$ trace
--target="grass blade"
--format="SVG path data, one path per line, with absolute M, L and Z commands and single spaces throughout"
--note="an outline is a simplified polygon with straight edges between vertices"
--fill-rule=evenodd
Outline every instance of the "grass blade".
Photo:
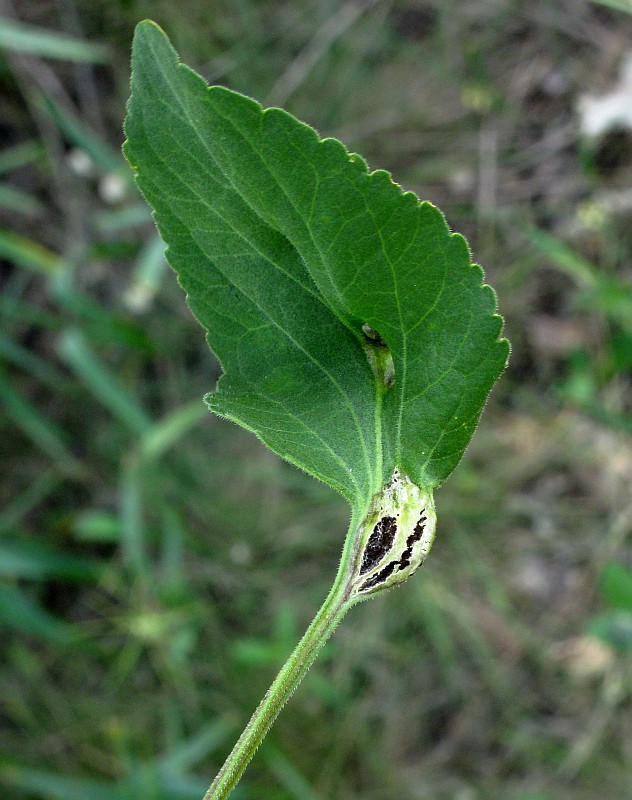
M 627 13 L 632 15 L 632 0 L 591 0 L 591 2 L 604 6 Z
M 1 17 L 0 22 L 0 49 L 47 58 L 69 61 L 96 63 L 103 63 L 107 60 L 108 50 L 104 45 L 87 41 L 45 29 L 32 26 Z
M 127 184 L 133 185 L 128 170 L 122 157 L 118 150 L 103 140 L 84 123 L 78 119 L 48 96 L 41 96 L 40 102 L 44 110 L 68 141 L 87 153 L 104 172 L 110 172 L 120 174 Z
M 122 208 L 108 209 L 97 212 L 94 217 L 94 223 L 99 232 L 106 234 L 117 234 L 139 225 L 146 225 L 151 223 L 151 214 L 145 203 L 139 203 Z
M 106 366 L 93 351 L 80 331 L 73 329 L 65 332 L 59 342 L 58 351 L 65 362 L 99 402 L 132 432 L 138 435 L 144 434 L 151 425 L 151 419 L 127 390 L 112 374 Z
M 10 501 L 0 513 L 0 535 L 20 524 L 23 518 L 53 493 L 60 483 L 60 477 L 55 470 L 50 470 L 42 475 L 29 486 Z
M 151 304 L 160 287 L 161 281 L 165 273 L 167 265 L 165 257 L 165 245 L 161 238 L 156 234 L 146 241 L 140 252 L 135 265 L 132 282 L 126 294 L 126 300 L 129 307 L 138 312 L 145 312 Z
M 160 770 L 169 773 L 180 773 L 185 772 L 213 752 L 226 741 L 228 735 L 232 732 L 229 726 L 224 722 L 220 720 L 212 723 L 205 727 L 191 738 L 177 746 L 160 758 Z M 202 792 L 206 789 L 205 785 Z
M 41 157 L 45 152 L 40 143 L 34 140 L 28 140 L 5 149 L 0 154 L 0 175 L 6 174 L 33 162 Z
M 139 576 L 143 577 L 147 576 L 149 571 L 145 540 L 145 530 L 143 520 L 141 480 L 140 469 L 134 459 L 130 459 L 121 472 L 120 499 L 121 539 L 124 562 Z
M 33 580 L 48 580 L 53 578 L 69 582 L 89 582 L 99 580 L 105 565 L 98 560 L 60 551 L 41 542 L 31 541 L 29 542 L 0 542 L 0 577 Z
M 296 800 L 322 800 L 322 796 L 316 793 L 309 783 L 293 764 L 282 752 L 272 745 L 268 744 L 263 748 L 263 757 L 271 771 L 279 782 L 288 793 L 288 795 Z
M 39 201 L 27 193 L 6 184 L 0 184 L 0 207 L 6 210 L 22 214 L 29 217 L 36 217 L 42 214 L 44 207 Z
M 73 631 L 69 625 L 45 611 L 18 587 L 2 582 L 0 586 L 0 630 L 11 630 L 47 641 L 62 644 L 68 643 L 73 638 Z M 2 779 L 2 773 L 0 769 L 0 782 Z
M 38 272 L 51 274 L 64 269 L 66 265 L 63 259 L 57 254 L 40 244 L 10 231 L 0 230 L 0 257 L 12 262 L 20 267 Z
M 0 331 L 0 357 L 30 374 L 38 380 L 57 390 L 64 388 L 66 382 L 64 377 L 57 368 L 34 353 L 17 343 Z
M 57 427 L 40 413 L 38 409 L 22 396 L 14 387 L 5 372 L 0 367 L 0 404 L 3 404 L 8 417 L 13 420 L 32 441 L 65 471 L 72 474 L 82 471 L 82 467 L 70 452 L 64 442 L 64 435 Z
M 168 414 L 162 419 L 152 425 L 142 437 L 139 450 L 141 458 L 145 460 L 155 460 L 159 458 L 193 428 L 204 418 L 208 417 L 208 411 L 201 400 L 196 400 L 179 408 Z

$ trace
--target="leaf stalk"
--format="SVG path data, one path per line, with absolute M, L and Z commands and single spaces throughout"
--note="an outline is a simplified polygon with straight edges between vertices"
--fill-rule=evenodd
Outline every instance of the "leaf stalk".
M 390 481 L 374 495 L 359 524 L 356 516 L 351 520 L 337 576 L 331 591 L 311 624 L 270 687 L 206 794 L 203 800 L 223 800 L 229 795 L 284 705 L 298 686 L 322 648 L 346 613 L 353 605 L 406 580 L 425 561 L 434 539 L 436 517 L 431 493 L 424 492 L 396 469 Z
M 314 661 L 317 655 L 331 635 L 353 602 L 349 600 L 345 585 L 337 580 L 327 598 L 309 627 L 273 682 L 205 795 L 203 800 L 225 800 L 236 785 L 248 764 L 284 705 L 298 686 Z

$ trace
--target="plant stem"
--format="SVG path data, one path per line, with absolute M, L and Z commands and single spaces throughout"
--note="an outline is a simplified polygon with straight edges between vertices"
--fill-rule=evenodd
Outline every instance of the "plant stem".
M 301 640 L 277 676 L 202 800 L 225 800 L 237 783 L 246 767 L 285 703 L 300 683 L 322 647 L 351 606 L 407 579 L 425 560 L 434 539 L 436 516 L 431 492 L 423 491 L 396 468 L 391 479 L 378 490 L 364 509 L 352 516 L 335 582 L 327 598 Z
M 205 795 L 203 800 L 225 800 L 236 785 L 246 767 L 285 703 L 300 683 L 319 652 L 353 602 L 349 600 L 345 581 L 341 580 L 342 569 L 330 593 L 304 635 L 280 671 L 248 723 L 242 734 Z

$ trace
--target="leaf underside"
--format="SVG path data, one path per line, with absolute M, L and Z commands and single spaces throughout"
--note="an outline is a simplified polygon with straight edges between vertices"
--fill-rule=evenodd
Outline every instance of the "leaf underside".
M 321 139 L 315 131 L 279 108 L 263 110 L 255 101 L 220 86 L 208 87 L 202 78 L 181 63 L 163 31 L 148 20 L 137 27 L 132 59 L 132 93 L 127 111 L 125 154 L 136 173 L 137 184 L 151 205 L 171 263 L 224 371 L 215 391 L 206 397 L 210 409 L 254 432 L 275 452 L 341 492 L 360 511 L 398 467 L 423 489 L 433 489 L 454 469 L 468 444 L 493 383 L 505 367 L 510 345 L 500 335 L 502 324 L 493 290 L 483 283 L 482 268 L 472 264 L 464 237 L 450 232 L 439 209 L 397 186 L 386 171 L 369 172 L 366 163 L 334 139 Z M 371 366 L 371 349 L 380 347 L 362 331 L 367 324 L 379 335 L 392 354 L 395 381 L 388 387 Z

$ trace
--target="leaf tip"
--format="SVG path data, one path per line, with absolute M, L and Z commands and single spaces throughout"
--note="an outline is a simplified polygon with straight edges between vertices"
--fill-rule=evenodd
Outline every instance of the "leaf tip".
M 145 54 L 157 61 L 166 60 L 179 63 L 179 58 L 167 34 L 157 23 L 150 19 L 146 19 L 139 22 L 136 26 L 134 33 L 132 45 L 132 83 L 135 70 L 145 58 Z
M 153 36 L 158 35 L 167 38 L 165 31 L 154 21 L 148 18 L 147 18 L 137 23 L 134 34 L 134 39 L 139 41 L 146 36 Z

